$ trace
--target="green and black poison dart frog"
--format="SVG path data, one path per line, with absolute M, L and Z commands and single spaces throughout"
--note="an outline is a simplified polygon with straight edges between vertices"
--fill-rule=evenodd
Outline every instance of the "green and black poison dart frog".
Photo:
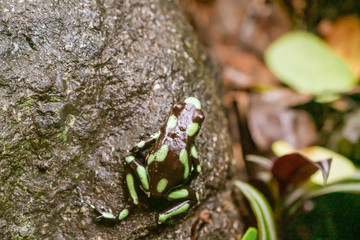
M 172 109 L 171 114 L 162 128 L 148 139 L 140 142 L 130 150 L 132 154 L 125 158 L 126 165 L 125 167 L 126 183 L 129 194 L 129 203 L 118 215 L 114 215 L 111 211 L 107 212 L 99 210 L 92 206 L 99 214 L 98 219 L 107 219 L 117 221 L 125 219 L 133 208 L 139 204 L 138 192 L 140 188 L 150 199 L 155 201 L 160 198 L 164 198 L 171 202 L 168 209 L 161 212 L 157 215 L 157 220 L 159 224 L 163 223 L 174 216 L 184 213 L 199 202 L 199 194 L 188 186 L 192 179 L 198 175 L 201 171 L 198 155 L 194 144 L 204 119 L 204 115 L 201 109 L 201 104 L 199 100 L 193 97 L 189 97 L 183 102 L 176 103 Z M 143 161 L 137 157 L 141 152 L 152 147 L 150 152 Z

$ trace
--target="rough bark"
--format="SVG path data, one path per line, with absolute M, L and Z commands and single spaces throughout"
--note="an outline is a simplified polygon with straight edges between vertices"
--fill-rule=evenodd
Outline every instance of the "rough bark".
M 199 225 L 196 229 L 198 239 L 230 239 L 243 230 L 238 214 L 232 203 L 227 182 L 231 163 L 227 124 L 219 96 L 219 86 L 207 56 L 203 53 L 186 21 L 175 3 L 166 0 L 122 1 L 117 0 L 59 1 L 38 0 L 32 1 L 17 1 L 5 0 L 0 3 L 0 207 L 0 239 L 134 239 L 138 238 L 177 239 L 189 239 L 192 225 L 201 211 L 208 208 L 212 213 L 212 222 Z M 139 140 L 158 130 L 165 120 L 172 105 L 188 96 L 196 96 L 201 100 L 206 117 L 197 144 L 203 171 L 191 185 L 200 193 L 202 203 L 187 214 L 166 225 L 157 226 L 155 219 L 156 211 L 143 204 L 123 222 L 113 225 L 95 223 L 91 217 L 95 215 L 81 200 L 118 211 L 124 204 L 124 158 L 131 147 Z

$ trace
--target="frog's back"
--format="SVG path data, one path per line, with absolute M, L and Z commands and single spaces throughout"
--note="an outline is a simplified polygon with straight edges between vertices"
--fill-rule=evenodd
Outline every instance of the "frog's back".
M 193 98 L 189 98 L 183 102 L 179 102 L 173 107 L 172 112 L 166 123 L 161 129 L 159 138 L 157 139 L 151 152 L 146 161 L 149 180 L 149 191 L 154 195 L 162 195 L 168 191 L 168 190 L 183 184 L 189 179 L 192 165 L 192 158 L 190 158 L 190 150 L 199 131 L 204 118 L 203 112 L 201 110 L 201 106 L 199 101 Z
M 161 136 L 155 144 L 154 148 L 150 154 L 149 158 L 147 159 L 149 182 L 150 186 L 149 190 L 153 195 L 158 196 L 162 195 L 171 189 L 177 186 L 184 184 L 188 179 L 190 174 L 190 170 L 192 163 L 189 154 L 190 147 L 185 141 L 184 142 L 178 134 L 177 137 L 170 136 L 174 133 L 170 132 L 167 132 L 166 136 Z M 180 159 L 181 156 L 182 162 Z

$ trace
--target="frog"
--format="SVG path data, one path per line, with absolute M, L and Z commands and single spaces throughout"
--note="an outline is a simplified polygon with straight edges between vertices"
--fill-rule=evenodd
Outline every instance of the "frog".
M 110 209 L 106 212 L 104 208 L 98 209 L 92 205 L 91 206 L 97 213 L 96 220 L 102 220 L 121 221 L 127 218 L 133 209 L 139 205 L 139 193 L 144 192 L 146 197 L 151 201 L 164 200 L 169 206 L 156 214 L 157 224 L 165 223 L 181 214 L 188 212 L 191 208 L 200 203 L 199 193 L 189 186 L 192 180 L 196 178 L 201 172 L 201 167 L 199 158 L 195 144 L 195 140 L 200 130 L 205 117 L 201 107 L 200 101 L 194 97 L 188 97 L 183 101 L 177 102 L 173 107 L 165 123 L 158 132 L 153 133 L 148 139 L 139 141 L 130 151 L 130 154 L 124 158 L 125 168 L 125 181 L 128 194 L 127 205 L 118 214 L 114 214 Z M 146 158 L 139 157 L 147 150 Z

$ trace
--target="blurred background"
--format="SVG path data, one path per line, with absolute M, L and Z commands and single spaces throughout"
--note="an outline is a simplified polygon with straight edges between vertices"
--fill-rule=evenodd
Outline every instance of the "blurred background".
M 223 99 L 228 116 L 230 130 L 233 140 L 233 153 L 237 168 L 246 168 L 248 173 L 248 181 L 265 196 L 273 211 L 276 227 L 276 234 L 281 239 L 358 239 L 360 235 L 360 182 L 359 178 L 360 156 L 360 89 L 359 85 L 360 71 L 360 1 L 356 0 L 332 1 L 328 0 L 201 0 L 183 0 L 179 2 L 204 47 L 210 54 L 223 84 Z M 286 187 L 282 188 L 284 181 L 276 172 L 274 164 L 282 155 L 298 151 L 305 158 L 315 162 L 326 159 L 332 159 L 330 173 L 325 188 L 322 184 L 321 173 L 307 173 L 305 178 L 298 181 L 286 179 Z M 257 228 L 256 215 L 245 211 L 242 214 L 249 225 Z M 293 178 L 301 170 L 291 174 Z M 298 161 L 291 157 L 290 161 Z

